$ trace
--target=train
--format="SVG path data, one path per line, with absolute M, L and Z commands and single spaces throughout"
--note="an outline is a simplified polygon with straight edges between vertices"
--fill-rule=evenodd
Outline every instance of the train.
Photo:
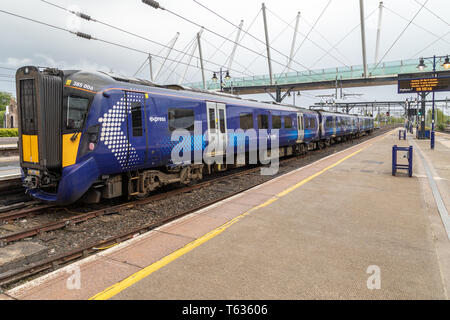
M 175 183 L 186 184 L 194 180 L 202 180 L 204 175 L 244 165 L 249 161 L 249 154 L 262 148 L 261 132 L 266 132 L 269 138 L 276 132 L 278 144 L 267 143 L 268 154 L 276 148 L 280 157 L 305 153 L 309 150 L 326 147 L 337 141 L 345 140 L 372 133 L 374 126 L 372 117 L 313 110 L 283 104 L 264 102 L 213 91 L 194 89 L 176 85 L 161 85 L 148 81 L 105 72 L 77 70 L 66 70 L 25 66 L 16 71 L 16 83 L 19 114 L 19 151 L 23 185 L 33 198 L 46 202 L 65 205 L 79 201 L 94 203 L 107 199 L 144 196 L 163 186 Z M 191 141 L 188 153 L 205 155 L 212 141 L 220 141 L 222 147 L 212 151 L 215 159 L 225 159 L 231 151 L 236 152 L 235 160 L 210 162 L 189 160 L 173 160 L 174 148 L 180 148 L 181 140 L 173 139 L 173 134 L 179 131 L 189 133 Z M 238 135 L 253 129 L 257 136 L 238 139 Z M 241 152 L 245 156 L 244 164 L 236 160 Z M 196 124 L 200 124 L 204 131 L 195 129 Z

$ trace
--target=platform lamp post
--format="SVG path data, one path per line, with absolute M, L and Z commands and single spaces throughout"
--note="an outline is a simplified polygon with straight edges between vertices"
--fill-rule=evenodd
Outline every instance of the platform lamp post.
M 223 92 L 223 88 L 225 84 L 223 80 L 223 75 L 225 72 L 225 77 L 224 75 L 225 80 L 229 80 L 231 78 L 228 70 L 224 70 L 223 71 L 222 66 L 219 71 L 217 71 L 213 72 L 213 74 L 212 78 L 211 78 L 213 82 L 217 82 L 218 78 L 217 77 L 217 73 L 219 74 L 220 80 L 220 91 Z
M 436 72 L 436 58 L 440 59 L 444 58 L 445 59 L 443 64 L 441 65 L 446 69 L 450 69 L 450 62 L 449 57 L 448 55 L 444 56 L 438 56 L 434 55 L 433 57 L 421 58 L 420 57 L 419 64 L 417 67 L 420 71 L 424 70 L 426 68 L 425 61 L 426 60 L 431 60 L 432 58 L 433 66 L 433 73 Z M 434 149 L 435 143 L 435 134 L 434 130 L 435 118 L 435 93 L 436 92 L 432 91 L 432 119 L 431 124 L 430 141 L 430 145 L 431 149 Z
M 293 105 L 296 106 L 296 93 L 294 92 L 292 93 L 293 99 Z M 288 94 L 289 98 L 291 96 L 291 92 L 289 90 Z M 297 93 L 297 96 L 300 96 L 301 95 L 299 90 Z

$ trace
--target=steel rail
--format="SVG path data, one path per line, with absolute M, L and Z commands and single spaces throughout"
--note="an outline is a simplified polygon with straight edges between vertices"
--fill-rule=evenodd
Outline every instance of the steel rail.
M 70 262 L 86 257 L 94 253 L 99 252 L 99 248 L 112 246 L 147 232 L 177 219 L 234 196 L 269 181 L 265 180 L 255 183 L 250 186 L 222 197 L 206 201 L 195 207 L 169 217 L 133 229 L 97 242 L 93 242 L 82 247 L 46 259 L 42 261 L 33 263 L 25 267 L 8 271 L 4 273 L 0 274 L 0 285 L 10 284 L 50 269 L 65 265 Z M 130 208 L 134 206 L 138 203 L 147 203 L 155 199 L 150 200 L 148 198 L 139 200 L 132 204 L 123 204 L 118 206 L 124 207 L 129 206 Z M 259 166 L 251 169 L 233 174 L 234 175 L 242 175 L 262 168 Z M 227 175 L 204 183 L 211 183 L 223 179 L 227 179 L 232 175 Z M 288 162 L 309 154 L 307 153 L 301 156 L 285 159 Z M 198 188 L 205 186 L 203 182 L 191 187 Z M 110 208 L 106 208 L 98 211 L 117 209 L 118 205 Z M 187 193 L 186 187 L 169 193 L 183 190 Z M 163 198 L 165 194 L 154 196 Z M 319 152 L 327 149 L 318 149 Z M 377 136 L 384 132 L 378 132 Z M 384 129 L 391 129 L 391 127 L 387 128 Z
M 227 180 L 233 177 L 249 174 L 261 169 L 261 165 L 256 167 L 233 173 L 185 187 L 161 193 L 141 199 L 95 210 L 85 213 L 81 213 L 77 216 L 66 218 L 53 222 L 37 226 L 0 236 L 0 246 L 29 237 L 33 237 L 42 233 L 56 230 L 64 228 L 70 225 L 74 225 L 94 218 L 132 208 L 138 205 L 144 205 L 156 201 L 165 199 L 177 195 L 190 192 L 197 189 L 206 187 L 223 180 Z M 4 214 L 0 214 L 0 221 L 11 220 L 26 216 L 32 215 L 39 211 L 56 206 L 57 205 L 49 204 L 39 207 L 26 209 L 16 212 L 8 212 Z M 287 163 L 311 154 L 310 152 L 296 156 L 287 158 L 280 161 L 280 163 Z M 316 149 L 314 154 L 321 153 L 324 149 Z
M 35 236 L 41 233 L 61 229 L 70 225 L 74 225 L 100 216 L 117 212 L 122 210 L 126 210 L 134 207 L 138 205 L 144 205 L 154 201 L 162 200 L 177 195 L 190 192 L 197 189 L 206 187 L 214 183 L 236 176 L 248 174 L 260 169 L 260 166 L 257 167 L 222 176 L 208 181 L 201 182 L 197 184 L 158 194 L 142 199 L 137 200 L 95 210 L 85 213 L 81 213 L 77 216 L 66 218 L 53 222 L 33 227 L 16 232 L 0 236 L 0 246 L 5 245 L 11 242 L 20 240 L 26 238 Z M 43 205 L 42 207 L 23 210 L 19 212 L 10 212 L 0 215 L 0 220 L 11 220 L 18 217 L 22 217 L 28 214 L 33 214 L 35 211 L 57 206 L 49 204 L 51 205 Z

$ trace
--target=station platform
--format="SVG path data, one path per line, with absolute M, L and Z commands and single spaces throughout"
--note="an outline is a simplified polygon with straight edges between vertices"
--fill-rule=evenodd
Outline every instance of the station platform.
M 408 134 L 408 140 L 399 140 L 396 130 L 379 136 L 286 174 L 236 196 L 194 213 L 116 246 L 3 293 L 0 297 L 14 299 L 447 299 L 450 288 L 450 247 L 448 223 L 448 190 L 450 162 L 448 137 L 436 136 L 436 150 L 429 150 L 429 141 L 417 141 Z M 392 177 L 391 149 L 394 144 L 401 146 L 414 145 L 413 178 L 401 172 Z M 80 286 L 75 288 L 70 284 L 78 273 Z
M 0 140 L 0 181 L 21 178 L 20 163 L 19 155 L 15 155 L 18 153 L 17 138 L 15 137 L 2 137 Z
M 18 156 L 11 156 L 9 157 L 0 157 L 0 181 L 2 181 L 11 179 L 20 178 L 21 174 L 19 158 Z

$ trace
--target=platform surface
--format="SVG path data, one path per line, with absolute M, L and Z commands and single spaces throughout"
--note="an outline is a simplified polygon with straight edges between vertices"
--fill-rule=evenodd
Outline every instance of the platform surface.
M 21 176 L 19 156 L 4 156 L 0 157 L 0 180 L 4 180 L 12 178 L 17 178 Z
M 434 154 L 428 154 L 425 141 L 399 141 L 397 131 L 378 137 L 294 171 L 225 201 L 219 203 L 50 274 L 4 293 L 8 297 L 19 299 L 298 299 L 447 299 L 450 286 L 450 241 L 442 223 L 419 152 L 429 159 L 429 164 L 436 173 L 434 179 L 442 189 L 442 181 L 447 183 L 449 147 L 439 141 Z M 414 175 L 410 178 L 404 173 L 391 176 L 391 149 L 394 144 L 404 146 L 417 143 L 414 152 Z M 73 268 L 80 268 L 81 288 L 68 290 L 67 282 L 73 275 Z M 379 270 L 380 289 L 368 289 L 374 268 Z
M 17 148 L 18 138 L 18 137 L 0 137 L 0 145 L 5 145 L 14 144 Z

